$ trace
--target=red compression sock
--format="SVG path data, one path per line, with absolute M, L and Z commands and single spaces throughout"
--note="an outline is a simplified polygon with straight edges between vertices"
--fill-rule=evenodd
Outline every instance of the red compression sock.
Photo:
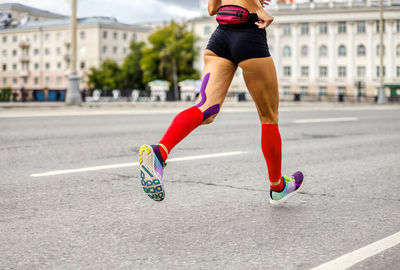
M 281 174 L 282 146 L 281 138 L 278 126 L 277 124 L 262 124 L 262 128 L 261 145 L 262 149 L 267 165 L 270 182 L 276 182 L 281 180 L 282 176 Z M 271 190 L 280 191 L 284 189 L 284 182 L 282 181 L 277 185 L 271 186 Z
M 165 146 L 169 152 L 182 140 L 191 132 L 200 125 L 203 121 L 203 114 L 201 110 L 195 106 L 190 108 L 183 111 L 177 115 L 173 120 L 171 124 L 162 138 L 159 143 Z M 163 148 L 164 147 L 159 147 L 162 158 L 166 161 L 168 154 Z

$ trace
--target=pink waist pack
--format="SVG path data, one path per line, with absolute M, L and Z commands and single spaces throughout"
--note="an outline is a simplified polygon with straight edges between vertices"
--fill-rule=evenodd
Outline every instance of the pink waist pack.
M 249 15 L 249 11 L 246 9 L 242 7 L 234 5 L 226 5 L 220 7 L 217 12 L 217 16 L 216 19 L 219 24 L 224 25 L 233 25 L 245 23 L 248 21 Z

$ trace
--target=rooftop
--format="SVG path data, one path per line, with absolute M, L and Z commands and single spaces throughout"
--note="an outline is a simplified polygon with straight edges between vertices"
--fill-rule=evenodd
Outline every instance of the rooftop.
M 47 11 L 47 10 L 38 9 L 33 7 L 28 6 L 17 3 L 2 3 L 4 4 L 0 4 L 0 11 L 16 11 L 25 12 L 30 14 L 34 16 L 39 16 L 51 18 L 67 18 L 68 16 L 63 15 Z

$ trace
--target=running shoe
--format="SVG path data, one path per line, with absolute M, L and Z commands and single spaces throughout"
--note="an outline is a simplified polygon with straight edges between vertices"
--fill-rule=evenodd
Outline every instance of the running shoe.
M 163 171 L 166 165 L 160 153 L 159 149 L 157 145 L 142 145 L 139 151 L 139 159 L 140 173 L 141 183 L 144 191 L 149 197 L 155 201 L 160 201 L 164 200 L 165 196 L 164 186 L 163 181 Z
M 296 193 L 302 188 L 304 176 L 303 176 L 302 172 L 299 171 L 294 173 L 291 177 L 283 176 L 284 184 L 285 185 L 284 189 L 280 192 L 272 191 L 271 189 L 270 194 L 270 203 L 274 205 L 280 204 L 281 203 L 285 201 Z

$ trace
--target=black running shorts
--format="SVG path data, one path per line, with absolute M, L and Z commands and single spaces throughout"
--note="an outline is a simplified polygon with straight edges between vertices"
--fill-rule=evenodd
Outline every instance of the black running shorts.
M 251 18 L 248 23 L 241 25 L 235 25 L 231 26 L 223 25 L 219 25 L 212 35 L 206 48 L 207 49 L 215 53 L 217 56 L 225 58 L 231 61 L 236 65 L 245 60 L 254 58 L 269 57 L 270 55 L 269 49 L 267 43 L 266 30 L 258 28 L 259 27 L 253 23 L 259 19 L 255 18 L 256 14 L 252 14 Z

